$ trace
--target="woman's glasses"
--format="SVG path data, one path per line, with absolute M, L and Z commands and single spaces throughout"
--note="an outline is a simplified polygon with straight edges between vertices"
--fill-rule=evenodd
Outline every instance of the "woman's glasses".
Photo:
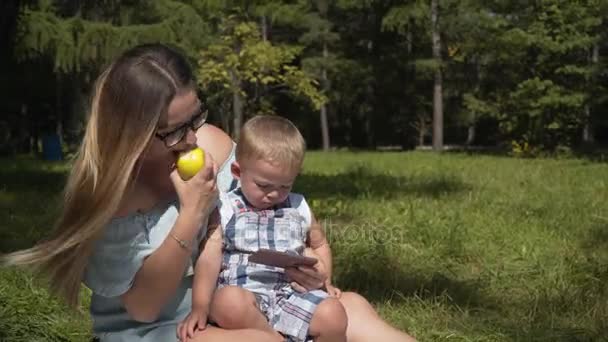
M 198 113 L 193 116 L 189 121 L 185 123 L 173 130 L 169 132 L 161 134 L 162 133 L 156 133 L 156 136 L 163 141 L 168 148 L 172 147 L 180 143 L 187 134 L 188 129 L 195 131 L 202 126 L 203 126 L 207 119 L 208 115 L 208 111 L 201 107 Z

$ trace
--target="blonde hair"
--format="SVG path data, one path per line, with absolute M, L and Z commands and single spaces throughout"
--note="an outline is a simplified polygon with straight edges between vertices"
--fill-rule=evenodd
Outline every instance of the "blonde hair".
M 31 248 L 3 256 L 0 261 L 8 265 L 31 265 L 49 278 L 51 290 L 65 298 L 68 304 L 74 307 L 78 304 L 80 286 L 84 272 L 96 241 L 102 234 L 105 226 L 117 211 L 122 198 L 130 185 L 137 161 L 153 136 L 160 119 L 165 117 L 170 103 L 178 92 L 194 88 L 193 76 L 186 60 L 178 52 L 159 44 L 137 46 L 125 52 L 100 75 L 96 82 L 84 138 L 73 164 L 65 187 L 62 211 L 56 223 L 56 227 L 51 238 Z
M 252 118 L 245 123 L 240 133 L 236 151 L 236 160 L 240 163 L 250 160 L 265 160 L 286 165 L 292 170 L 299 170 L 302 164 L 306 148 L 305 141 L 300 132 L 292 122 L 285 118 L 279 116 L 269 115 L 260 115 Z

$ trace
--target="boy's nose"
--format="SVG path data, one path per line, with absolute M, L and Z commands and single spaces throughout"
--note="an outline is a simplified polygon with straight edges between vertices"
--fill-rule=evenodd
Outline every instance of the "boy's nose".
M 277 198 L 279 194 L 278 195 L 278 191 L 274 190 L 270 192 L 267 195 L 268 198 L 271 199 L 275 199 Z

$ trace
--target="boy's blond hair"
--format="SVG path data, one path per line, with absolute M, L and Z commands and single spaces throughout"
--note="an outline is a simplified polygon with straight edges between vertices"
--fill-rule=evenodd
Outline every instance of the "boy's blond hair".
M 285 118 L 279 116 L 269 115 L 260 115 L 248 120 L 242 128 L 236 150 L 236 160 L 240 163 L 253 160 L 266 160 L 273 163 L 277 163 L 288 166 L 292 170 L 300 170 L 303 161 L 306 148 L 305 141 L 300 132 L 292 122 Z

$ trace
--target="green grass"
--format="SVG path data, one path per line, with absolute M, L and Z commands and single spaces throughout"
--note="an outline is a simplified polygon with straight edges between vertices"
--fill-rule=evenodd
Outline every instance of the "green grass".
M 457 154 L 417 153 L 308 153 L 303 174 L 296 183 L 296 191 L 305 193 L 317 217 L 326 224 L 335 259 L 335 281 L 341 288 L 361 292 L 375 305 L 384 318 L 424 341 L 601 341 L 608 335 L 608 165 L 577 159 L 553 160 L 545 159 L 531 160 Z M 18 160 L 2 160 L 0 170 L 0 253 L 28 246 L 45 235 L 51 225 L 66 170 L 64 165 Z M 70 314 L 26 273 L 8 270 L 0 272 L 0 341 L 86 340 L 90 323 L 85 314 Z

